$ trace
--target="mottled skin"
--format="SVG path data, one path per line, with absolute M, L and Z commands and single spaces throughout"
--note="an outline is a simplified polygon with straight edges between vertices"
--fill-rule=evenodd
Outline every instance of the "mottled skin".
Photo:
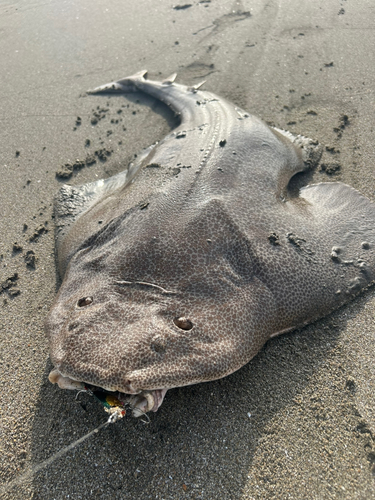
M 265 123 L 213 94 L 173 83 L 147 81 L 143 72 L 95 91 L 144 91 L 163 101 L 181 116 L 181 125 L 154 147 L 147 150 L 136 165 L 108 181 L 101 181 L 77 188 L 63 187 L 57 198 L 56 209 L 58 263 L 64 279 L 46 322 L 52 361 L 59 376 L 129 394 L 172 388 L 220 378 L 232 373 L 250 360 L 269 338 L 317 319 L 346 302 L 375 279 L 375 205 L 351 188 L 341 183 L 325 183 L 306 187 L 294 198 L 288 191 L 289 180 L 296 173 L 312 167 L 319 159 L 319 147 L 310 140 L 270 128 Z

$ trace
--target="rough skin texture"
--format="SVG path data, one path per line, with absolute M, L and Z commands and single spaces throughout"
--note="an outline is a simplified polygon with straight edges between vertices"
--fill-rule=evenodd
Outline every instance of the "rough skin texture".
M 288 183 L 294 174 L 312 167 L 319 161 L 319 146 L 310 140 L 270 128 L 260 120 L 213 94 L 169 82 L 164 83 L 147 81 L 143 72 L 96 90 L 129 91 L 139 89 L 160 99 L 181 115 L 181 124 L 161 142 L 149 150 L 131 170 L 105 182 L 101 181 L 77 188 L 64 187 L 57 197 L 56 210 L 58 262 L 64 280 L 46 322 L 52 362 L 62 375 L 98 386 L 131 394 L 198 383 L 223 377 L 247 363 L 270 337 L 305 324 L 323 316 L 348 301 L 375 279 L 375 206 L 355 190 L 341 183 L 325 183 L 306 187 L 295 197 L 288 190 Z M 179 328 L 178 324 L 189 325 L 189 329 Z

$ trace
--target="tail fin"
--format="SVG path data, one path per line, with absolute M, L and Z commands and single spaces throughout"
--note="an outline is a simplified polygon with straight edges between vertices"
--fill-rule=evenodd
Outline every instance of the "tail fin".
M 142 80 L 147 79 L 147 70 L 143 70 L 138 72 L 133 75 L 126 77 L 115 82 L 111 82 L 87 91 L 87 94 L 110 93 L 123 92 L 134 92 L 138 91 L 137 87 L 134 82 L 138 80 Z

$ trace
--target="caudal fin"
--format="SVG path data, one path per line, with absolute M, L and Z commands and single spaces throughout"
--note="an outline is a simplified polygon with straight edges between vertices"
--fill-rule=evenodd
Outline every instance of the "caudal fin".
M 142 70 L 128 77 L 126 77 L 117 81 L 108 83 L 87 91 L 87 94 L 109 93 L 113 93 L 124 92 L 124 93 L 131 92 L 135 92 L 139 90 L 135 84 L 136 81 L 143 80 L 147 79 L 147 70 Z

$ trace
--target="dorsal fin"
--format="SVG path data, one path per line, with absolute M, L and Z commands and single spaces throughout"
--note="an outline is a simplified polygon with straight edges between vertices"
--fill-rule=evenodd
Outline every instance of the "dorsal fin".
M 174 73 L 162 81 L 162 84 L 164 85 L 168 85 L 173 84 L 177 76 L 177 73 Z
M 190 88 L 191 91 L 195 92 L 199 90 L 206 82 L 206 80 L 204 80 L 200 82 L 199 83 L 194 85 L 191 87 Z

